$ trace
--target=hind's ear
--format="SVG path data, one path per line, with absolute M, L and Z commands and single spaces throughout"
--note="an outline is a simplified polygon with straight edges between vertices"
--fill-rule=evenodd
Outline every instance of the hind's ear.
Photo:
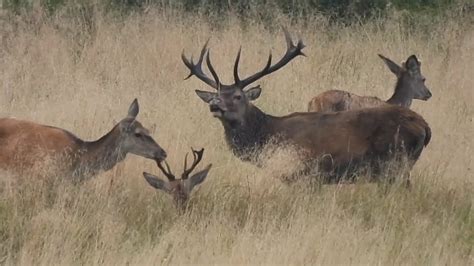
M 261 89 L 260 85 L 255 86 L 257 87 L 253 87 L 249 89 L 244 92 L 248 100 L 251 101 L 255 100 L 259 97 L 261 93 Z
M 421 64 L 417 57 L 415 55 L 411 55 L 406 61 L 405 63 L 405 67 L 410 71 L 419 71 Z
M 131 118 L 135 119 L 137 116 L 139 112 L 139 107 L 138 100 L 135 98 L 133 102 L 131 104 L 128 111 L 127 118 Z
M 397 64 L 388 58 L 380 54 L 377 55 L 384 61 L 384 62 L 388 67 L 392 73 L 393 73 L 398 77 L 401 75 L 402 71 L 402 67 L 401 67 Z

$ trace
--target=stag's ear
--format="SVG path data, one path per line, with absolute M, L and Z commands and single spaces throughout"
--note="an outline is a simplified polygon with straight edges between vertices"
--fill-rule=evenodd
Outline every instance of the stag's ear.
M 202 182 L 204 181 L 208 174 L 212 166 L 212 164 L 209 164 L 205 169 L 195 174 L 186 180 L 190 192 L 196 185 L 203 183 Z
M 209 103 L 213 98 L 217 96 L 217 93 L 210 92 L 198 90 L 195 90 L 196 93 L 204 102 Z
M 261 89 L 260 85 L 255 86 L 257 87 L 253 87 L 249 89 L 244 92 L 248 100 L 251 101 L 255 100 L 259 97 L 261 93 Z
M 139 107 L 138 100 L 135 98 L 133 102 L 131 104 L 128 111 L 127 118 L 131 118 L 135 119 L 137 116 L 139 112 Z
M 416 72 L 420 70 L 420 66 L 421 64 L 415 55 L 411 55 L 406 61 L 405 65 L 408 70 L 412 72 Z
M 157 189 L 162 190 L 169 193 L 170 191 L 171 193 L 171 188 L 168 182 L 166 182 L 153 175 L 146 172 L 143 172 L 143 175 L 148 183 L 153 187 Z
M 401 74 L 402 72 L 402 67 L 401 67 L 397 64 L 388 58 L 387 58 L 380 54 L 377 55 L 384 61 L 384 62 L 388 67 L 392 73 L 394 73 L 398 78 Z

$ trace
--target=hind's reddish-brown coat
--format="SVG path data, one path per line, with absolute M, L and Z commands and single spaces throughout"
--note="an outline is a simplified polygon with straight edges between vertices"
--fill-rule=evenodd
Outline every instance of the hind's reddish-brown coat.
M 27 121 L 24 121 L 11 118 L 0 118 L 0 168 L 5 169 L 10 169 L 29 168 L 49 155 L 53 155 L 63 153 L 70 153 L 79 149 L 79 144 L 72 134 L 62 129 L 42 125 Z
M 55 166 L 52 171 L 70 174 L 81 179 L 94 176 L 100 172 L 109 170 L 122 160 L 130 153 L 158 161 L 166 159 L 166 153 L 155 141 L 150 135 L 148 130 L 136 119 L 139 112 L 139 106 L 136 98 L 130 106 L 127 116 L 118 123 L 106 134 L 94 141 L 83 141 L 67 131 L 62 129 L 21 120 L 10 118 L 0 118 L 0 169 L 16 173 L 36 171 L 36 165 L 41 165 L 51 159 Z
M 330 90 L 322 93 L 312 99 L 311 100 L 308 105 L 308 112 L 335 112 L 347 110 L 353 110 L 365 108 L 378 107 L 385 106 L 389 104 L 377 97 L 371 96 L 360 96 L 355 94 L 340 90 Z

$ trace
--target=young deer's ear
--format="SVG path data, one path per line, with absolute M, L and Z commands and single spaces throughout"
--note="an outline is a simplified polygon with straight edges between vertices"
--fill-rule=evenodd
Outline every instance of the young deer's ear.
M 138 100 L 135 98 L 133 102 L 131 104 L 128 111 L 127 118 L 131 118 L 135 119 L 137 116 L 139 112 L 139 107 Z
M 405 65 L 408 70 L 412 72 L 416 72 L 420 70 L 420 63 L 415 55 L 412 55 L 406 60 Z
M 171 188 L 168 182 L 166 182 L 153 175 L 146 172 L 143 172 L 143 175 L 148 183 L 153 187 L 157 189 L 162 190 L 169 193 L 171 192 Z
M 212 166 L 212 164 L 209 164 L 205 169 L 195 174 L 186 180 L 189 191 L 191 191 L 196 185 L 200 184 L 204 181 L 208 174 Z
M 217 96 L 217 93 L 210 92 L 198 90 L 195 90 L 196 93 L 204 102 L 209 103 L 213 98 Z
M 260 85 L 258 85 L 249 89 L 244 92 L 248 100 L 251 101 L 255 100 L 259 97 L 261 93 L 261 89 Z
M 397 64 L 388 58 L 380 54 L 377 55 L 384 61 L 384 62 L 388 67 L 392 73 L 393 73 L 398 77 L 401 75 L 402 71 L 402 67 L 401 67 Z

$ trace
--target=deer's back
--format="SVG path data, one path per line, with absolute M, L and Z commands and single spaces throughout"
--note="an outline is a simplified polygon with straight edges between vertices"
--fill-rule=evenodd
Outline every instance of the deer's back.
M 0 118 L 0 168 L 8 170 L 13 170 L 25 167 L 31 167 L 37 163 L 42 161 L 46 157 L 50 155 L 58 155 L 65 152 L 67 153 L 75 151 L 79 148 L 81 141 L 70 133 L 62 129 L 57 128 L 11 118 Z
M 387 105 L 382 107 L 362 109 L 344 112 L 326 113 L 296 113 L 283 118 L 279 121 L 277 130 L 282 132 L 297 145 L 304 149 L 310 158 L 317 159 L 324 155 L 329 155 L 334 164 L 343 164 L 358 159 L 366 159 L 371 156 L 380 157 L 390 154 L 391 149 L 405 145 L 407 153 L 419 146 L 420 140 L 425 145 L 429 140 L 430 130 L 428 125 L 424 119 L 416 113 L 403 107 Z
M 365 108 L 378 107 L 386 105 L 386 102 L 376 97 L 366 96 L 361 96 L 344 91 L 340 90 L 330 90 L 322 93 L 316 96 L 309 102 L 308 107 L 308 112 L 334 112 L 350 110 L 355 110 Z

